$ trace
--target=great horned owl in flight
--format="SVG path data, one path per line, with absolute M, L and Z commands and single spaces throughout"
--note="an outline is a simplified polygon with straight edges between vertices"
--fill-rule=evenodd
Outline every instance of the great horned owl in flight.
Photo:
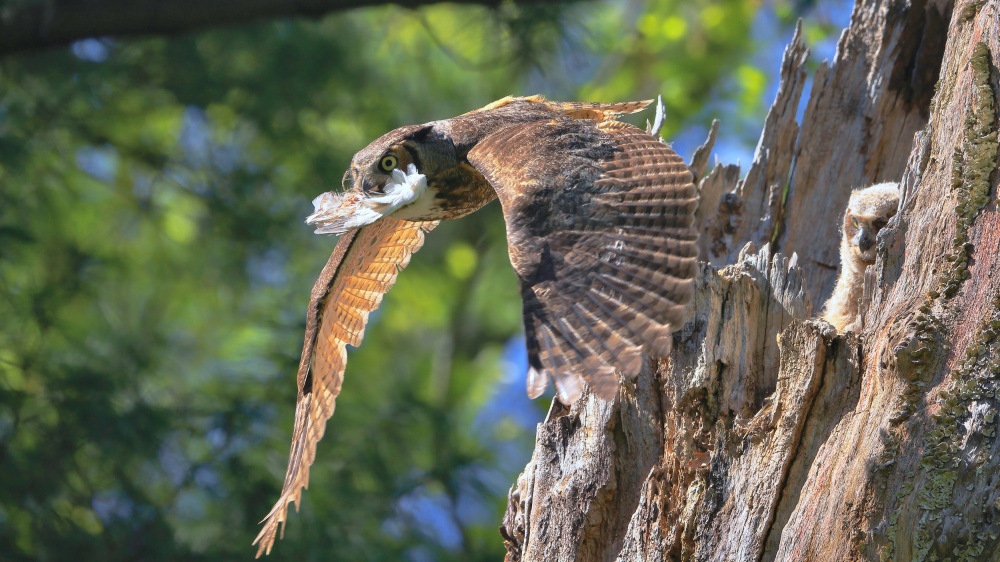
M 669 352 L 672 331 L 683 325 L 696 273 L 697 233 L 692 226 L 698 196 L 690 170 L 669 146 L 647 132 L 616 120 L 617 116 L 645 109 L 649 101 L 611 104 L 554 102 L 535 96 L 524 98 L 507 97 L 478 110 L 449 119 L 403 127 L 387 133 L 356 154 L 344 179 L 351 186 L 342 194 L 327 193 L 315 199 L 316 212 L 307 219 L 321 233 L 342 234 L 311 293 L 304 346 L 298 372 L 298 390 L 291 453 L 280 499 L 264 520 L 257 556 L 270 550 L 291 501 L 298 503 L 328 418 L 332 415 L 346 365 L 346 346 L 360 344 L 368 317 L 437 221 L 465 216 L 498 197 L 506 224 L 510 260 L 520 280 L 529 367 L 526 390 L 531 398 L 539 396 L 552 378 L 561 401 L 569 405 L 580 396 L 584 379 L 598 396 L 610 400 L 619 388 L 616 371 L 629 378 L 640 372 L 643 351 L 662 356 Z
M 875 262 L 876 252 L 876 235 L 896 213 L 899 201 L 898 183 L 891 182 L 874 185 L 870 187 L 854 191 L 851 196 L 843 219 L 840 249 L 841 269 L 834 291 L 826 303 L 821 317 L 829 322 L 841 333 L 860 329 L 859 320 L 859 302 L 862 296 L 866 268 Z

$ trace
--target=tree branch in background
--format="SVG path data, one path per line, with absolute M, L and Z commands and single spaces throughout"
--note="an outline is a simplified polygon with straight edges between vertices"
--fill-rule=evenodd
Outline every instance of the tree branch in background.
M 0 57 L 19 52 L 33 51 L 63 46 L 84 38 L 109 36 L 124 37 L 147 35 L 174 35 L 209 27 L 239 24 L 265 19 L 295 17 L 319 18 L 328 13 L 362 7 L 391 4 L 412 8 L 438 3 L 438 0 L 275 0 L 173 0 L 169 2 L 158 0 L 44 0 L 14 2 L 0 8 Z M 499 6 L 500 0 L 452 0 L 456 3 Z M 543 3 L 555 3 L 559 0 L 542 0 Z

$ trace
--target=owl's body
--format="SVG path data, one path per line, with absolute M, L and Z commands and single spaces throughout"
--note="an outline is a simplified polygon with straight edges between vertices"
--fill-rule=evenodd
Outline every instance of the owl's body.
M 859 303 L 863 292 L 865 269 L 874 263 L 876 255 L 876 235 L 896 213 L 899 201 L 898 183 L 890 182 L 875 185 L 852 192 L 841 226 L 842 237 L 840 247 L 841 268 L 833 293 L 826 303 L 821 317 L 829 322 L 841 333 L 859 330 Z
M 619 373 L 630 378 L 640 372 L 643 351 L 663 356 L 669 351 L 671 331 L 682 325 L 693 294 L 697 233 L 691 227 L 698 197 L 689 168 L 666 144 L 646 132 L 615 120 L 616 115 L 642 110 L 649 102 L 602 104 L 551 102 L 537 96 L 526 98 L 505 98 L 478 110 L 449 119 L 400 128 L 385 134 L 354 156 L 349 173 L 351 185 L 344 194 L 326 194 L 315 200 L 317 210 L 306 222 L 318 225 L 317 232 L 343 234 L 313 289 L 298 380 L 299 389 L 291 455 L 281 497 L 264 522 L 258 554 L 269 551 L 290 501 L 298 502 L 327 419 L 332 415 L 346 364 L 346 346 L 360 344 L 368 317 L 437 221 L 462 217 L 498 197 L 506 223 L 510 260 L 520 280 L 529 367 L 528 394 L 534 399 L 554 380 L 559 399 L 569 405 L 581 395 L 585 380 L 596 395 L 608 400 L 617 394 Z
M 601 142 L 598 124 L 612 122 L 616 115 L 642 110 L 650 102 L 636 102 L 616 104 L 591 104 L 551 102 L 538 95 L 527 98 L 504 98 L 485 107 L 450 119 L 403 127 L 387 133 L 356 154 L 349 172 L 354 185 L 367 192 L 377 188 L 385 173 L 377 167 L 381 157 L 389 151 L 399 152 L 398 168 L 413 163 L 420 172 L 428 177 L 428 187 L 433 193 L 433 202 L 426 213 L 412 214 L 403 209 L 392 216 L 409 220 L 445 220 L 459 218 L 477 210 L 497 197 L 498 191 L 470 161 L 470 153 L 482 163 L 499 155 L 480 144 L 494 133 L 506 130 L 519 132 L 521 145 L 503 145 L 503 154 L 515 150 L 538 151 L 540 136 L 553 133 L 539 130 L 536 123 L 554 121 L 563 123 L 565 134 L 578 137 L 571 141 L 582 146 Z M 571 168 L 576 163 L 559 165 L 561 161 L 531 162 L 530 155 L 522 155 L 527 166 L 534 166 L 548 174 L 557 173 Z M 488 143 L 495 148 L 498 143 L 495 138 Z M 609 159 L 613 153 L 609 150 L 603 156 Z M 587 116 L 587 123 L 581 122 L 581 115 Z M 356 163 L 373 163 L 366 167 Z

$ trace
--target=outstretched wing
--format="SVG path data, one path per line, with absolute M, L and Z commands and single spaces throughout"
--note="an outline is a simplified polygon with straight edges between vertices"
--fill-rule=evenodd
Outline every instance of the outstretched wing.
M 503 107 L 509 104 L 526 101 L 542 104 L 552 111 L 566 115 L 574 119 L 592 119 L 599 122 L 612 120 L 620 115 L 639 112 L 646 108 L 653 100 L 605 103 L 593 102 L 568 102 L 547 100 L 542 94 L 523 97 L 507 96 L 493 102 L 482 108 L 468 112 L 472 114 L 486 112 Z
M 301 489 L 308 486 L 309 469 L 315 458 L 316 445 L 323 436 L 326 422 L 333 413 L 336 399 L 340 391 L 346 362 L 346 345 L 358 346 L 362 340 L 369 313 L 378 307 L 384 294 L 392 287 L 400 270 L 408 264 L 412 254 L 422 246 L 425 233 L 436 226 L 438 222 L 413 222 L 384 217 L 376 223 L 343 234 L 330 258 L 313 287 L 307 313 L 305 340 L 298 373 L 298 391 L 290 458 L 280 498 L 263 522 L 264 526 L 253 543 L 259 545 L 257 557 L 270 551 L 279 527 L 286 519 L 288 506 L 293 500 L 299 506 Z
M 632 377 L 642 368 L 642 350 L 663 356 L 669 352 L 672 331 L 684 323 L 696 273 L 697 233 L 692 227 L 698 197 L 690 171 L 679 156 L 662 141 L 630 125 L 618 122 L 558 118 L 510 127 L 484 138 L 468 153 L 468 160 L 492 183 L 500 198 L 506 222 L 510 259 L 520 279 L 529 359 L 528 393 L 532 398 L 542 393 L 550 377 L 554 379 L 562 401 L 570 403 L 581 394 L 581 374 L 599 395 L 610 399 L 617 391 L 616 369 Z

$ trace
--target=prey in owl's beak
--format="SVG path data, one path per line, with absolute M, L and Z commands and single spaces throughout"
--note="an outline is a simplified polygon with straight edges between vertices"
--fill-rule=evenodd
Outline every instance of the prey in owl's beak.
M 397 168 L 392 171 L 390 177 L 380 189 L 373 185 L 369 188 L 365 183 L 368 178 L 361 178 L 362 190 L 352 189 L 342 193 L 325 192 L 313 200 L 314 212 L 306 218 L 306 224 L 317 225 L 316 234 L 340 234 L 352 229 L 371 224 L 384 217 L 388 216 L 418 200 L 427 190 L 426 176 L 419 173 L 413 164 L 409 164 L 405 173 Z

